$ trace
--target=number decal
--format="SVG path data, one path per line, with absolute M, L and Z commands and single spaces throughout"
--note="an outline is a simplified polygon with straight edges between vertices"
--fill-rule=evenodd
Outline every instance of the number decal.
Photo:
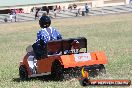
M 91 60 L 91 56 L 90 53 L 83 53 L 79 54 L 74 54 L 75 60 L 76 62 L 85 61 Z

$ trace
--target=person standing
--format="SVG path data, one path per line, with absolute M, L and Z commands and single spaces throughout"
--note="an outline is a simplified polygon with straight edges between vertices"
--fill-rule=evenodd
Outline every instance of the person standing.
M 10 15 L 10 20 L 12 23 L 13 18 L 13 14 L 12 9 L 9 15 Z
M 35 21 L 38 17 L 39 19 L 39 15 L 38 12 L 39 14 L 39 9 L 36 9 L 35 16 Z
M 85 12 L 87 16 L 89 12 L 89 7 L 87 3 L 85 5 Z
M 49 15 L 49 7 L 47 5 L 46 8 L 47 15 Z
M 16 23 L 16 18 L 17 20 L 16 15 L 16 10 L 14 8 L 13 12 L 13 16 Z
M 56 19 L 57 13 L 57 9 L 55 7 L 54 12 L 54 16 Z
M 62 11 L 61 10 L 61 6 L 58 7 L 58 12 Z
M 65 10 L 65 6 L 63 6 L 63 10 L 65 13 L 66 8 Z

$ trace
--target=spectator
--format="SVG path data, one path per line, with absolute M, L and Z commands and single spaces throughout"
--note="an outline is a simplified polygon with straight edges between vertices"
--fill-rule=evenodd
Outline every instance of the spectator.
M 82 16 L 85 16 L 85 8 L 82 8 Z
M 87 3 L 85 5 L 85 10 L 87 16 L 89 12 L 89 7 Z
M 65 13 L 65 6 L 63 6 L 63 10 Z
M 37 7 L 33 7 L 33 12 L 36 12 L 37 11 Z
M 20 10 L 20 13 L 24 13 L 24 11 L 21 7 L 19 10 Z
M 61 6 L 59 6 L 58 9 L 59 13 L 61 10 Z
M 74 9 L 76 16 L 77 18 L 78 14 L 78 9 Z
M 55 7 L 54 12 L 54 16 L 56 19 L 57 13 L 57 9 Z
M 46 10 L 48 16 L 49 14 L 49 9 L 47 5 Z
M 80 12 L 81 8 L 78 8 L 78 15 L 80 15 Z
M 15 10 L 16 14 L 19 13 L 21 12 L 19 11 L 21 10 L 17 9 Z
M 73 4 L 73 8 L 76 9 L 77 7 L 77 5 L 75 4 Z
M 54 5 L 53 14 L 54 12 L 54 17 L 52 18 L 56 18 L 58 9 L 58 8 L 57 4 L 55 7 Z
M 38 15 L 39 11 L 40 10 L 36 9 L 35 16 L 35 21 L 38 17 L 39 19 L 39 13 Z
M 13 17 L 16 23 L 16 10 L 14 8 L 13 13 Z
M 58 6 L 56 5 L 54 9 L 58 10 Z
M 10 20 L 12 23 L 13 19 L 13 11 L 11 9 L 10 14 Z
M 70 9 L 71 12 L 72 10 L 72 5 L 69 4 L 68 9 Z
M 31 11 L 29 12 L 33 12 L 34 8 L 35 7 L 31 8 Z
M 4 18 L 4 19 L 5 24 L 8 20 L 7 18 Z
M 78 8 L 75 9 L 76 16 L 79 16 L 80 14 L 80 12 L 81 8 L 76 9 Z

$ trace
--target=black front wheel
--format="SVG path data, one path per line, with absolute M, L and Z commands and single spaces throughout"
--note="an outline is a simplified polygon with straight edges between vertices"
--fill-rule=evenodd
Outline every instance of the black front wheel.
M 27 80 L 28 78 L 28 74 L 25 66 L 23 65 L 22 64 L 19 68 L 19 75 L 21 80 Z

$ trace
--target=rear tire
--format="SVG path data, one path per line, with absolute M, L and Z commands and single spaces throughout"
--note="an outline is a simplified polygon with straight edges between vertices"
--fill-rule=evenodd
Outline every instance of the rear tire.
M 89 79 L 87 78 L 83 78 L 79 80 L 80 84 L 83 86 L 87 86 L 91 84 Z
M 100 67 L 99 71 L 99 75 L 106 74 L 106 70 L 103 64 L 101 64 Z
M 88 71 L 89 75 L 89 76 L 93 77 L 97 77 L 95 76 L 106 74 L 106 70 L 103 64 L 98 64 L 100 65 L 96 65 L 86 66 L 86 71 Z
M 21 80 L 27 80 L 28 78 L 28 74 L 25 66 L 23 65 L 22 64 L 19 68 L 19 75 Z
M 81 67 L 71 68 L 64 68 L 63 64 L 62 66 L 61 63 L 57 60 L 55 60 L 52 64 L 51 72 L 52 76 L 55 80 L 60 80 L 61 81 L 65 80 L 69 80 L 73 78 L 76 78 L 81 77 Z
M 52 64 L 51 72 L 52 76 L 55 80 L 62 80 L 66 77 L 64 77 L 63 67 L 59 61 L 57 60 L 55 60 Z

